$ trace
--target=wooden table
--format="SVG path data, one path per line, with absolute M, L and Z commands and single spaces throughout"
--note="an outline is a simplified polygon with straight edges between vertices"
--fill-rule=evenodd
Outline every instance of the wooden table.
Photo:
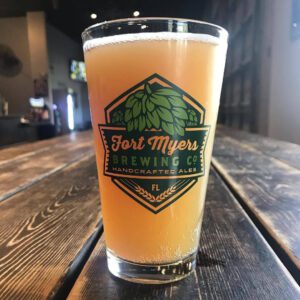
M 222 127 L 217 133 L 208 188 L 203 227 L 196 271 L 183 281 L 166 285 L 154 286 L 133 284 L 114 278 L 107 270 L 95 161 L 91 132 L 76 133 L 54 139 L 16 146 L 0 150 L 0 299 L 131 299 L 300 299 L 299 281 L 300 251 L 300 146 L 281 142 L 242 132 L 229 130 Z

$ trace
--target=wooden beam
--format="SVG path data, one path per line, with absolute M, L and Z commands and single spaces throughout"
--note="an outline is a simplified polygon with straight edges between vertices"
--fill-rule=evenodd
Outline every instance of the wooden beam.
M 300 294 L 299 289 L 295 282 L 235 199 L 233 197 L 216 173 L 212 170 L 208 187 L 207 200 L 204 215 L 204 221 L 200 243 L 200 249 L 196 271 L 184 280 L 172 284 L 162 285 L 144 285 L 131 283 L 118 279 L 111 275 L 107 269 L 104 238 L 102 237 L 93 252 L 71 292 L 68 299 L 169 299 L 288 299 L 296 299 Z
M 72 135 L 64 137 L 55 138 L 46 142 L 40 142 L 24 145 L 25 150 L 20 146 L 5 149 L 0 152 L 0 157 L 6 157 L 0 164 L 0 201 L 8 198 L 12 195 L 26 188 L 48 176 L 61 170 L 70 164 L 87 155 L 91 155 L 94 151 L 93 146 L 93 142 L 90 131 L 82 134 Z M 11 158 L 13 154 L 15 158 Z
M 299 282 L 300 254 L 300 239 L 299 235 L 300 229 L 300 170 L 292 166 L 254 148 L 246 143 L 224 136 L 217 136 L 215 139 L 213 159 L 212 163 L 219 173 L 242 203 L 261 230 L 266 232 L 265 236 L 272 245 L 275 250 L 295 277 Z M 262 143 L 260 143 L 256 146 L 263 148 Z
M 97 177 L 96 172 L 96 165 L 94 156 L 88 156 L 67 167 L 63 170 L 44 179 L 0 204 L 1 217 L 0 222 L 0 299 L 45 299 L 56 294 L 64 283 L 71 267 L 74 268 L 74 263 L 91 236 L 97 239 L 101 230 L 101 219 Z

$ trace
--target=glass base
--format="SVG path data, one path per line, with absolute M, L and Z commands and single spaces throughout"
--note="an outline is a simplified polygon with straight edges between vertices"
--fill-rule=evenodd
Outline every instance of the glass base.
M 109 271 L 115 276 L 122 279 L 132 282 L 146 284 L 161 284 L 168 283 L 180 280 L 186 277 L 195 269 L 196 265 L 196 253 L 193 254 L 179 261 L 173 263 L 159 264 L 144 264 L 131 262 L 120 258 L 115 256 L 111 251 L 107 250 L 107 258 Z

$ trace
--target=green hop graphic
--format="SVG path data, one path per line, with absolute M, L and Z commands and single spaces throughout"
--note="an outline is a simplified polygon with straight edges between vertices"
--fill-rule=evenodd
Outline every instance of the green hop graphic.
M 195 111 L 191 109 L 188 109 L 187 112 L 188 116 L 188 120 L 186 124 L 188 126 L 196 126 L 198 123 L 198 119 Z
M 177 134 L 183 137 L 184 133 L 184 129 L 189 121 L 190 120 L 187 111 L 187 107 L 182 98 L 182 95 L 172 88 L 164 87 L 153 90 L 147 82 L 143 90 L 139 90 L 128 96 L 125 103 L 125 110 L 124 121 L 129 132 L 135 130 L 141 132 L 146 129 L 161 129 L 168 134 L 171 135 Z
M 122 111 L 120 110 L 116 111 L 112 114 L 112 121 L 111 119 L 112 124 L 117 125 L 125 125 L 124 120 L 124 116 Z

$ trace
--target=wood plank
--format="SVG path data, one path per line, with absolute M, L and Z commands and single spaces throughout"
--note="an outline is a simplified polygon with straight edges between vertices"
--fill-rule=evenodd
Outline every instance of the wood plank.
M 300 170 L 300 146 L 296 144 L 286 142 L 277 140 L 267 137 L 262 136 L 257 134 L 253 134 L 243 131 L 237 130 L 223 126 L 218 126 L 217 136 L 223 136 L 230 137 L 241 142 L 246 145 L 250 146 L 268 156 L 271 156 L 291 166 Z
M 93 142 L 91 132 L 86 132 L 63 137 L 55 138 L 47 143 L 44 143 L 42 148 L 40 148 L 40 142 L 32 143 L 35 145 L 24 145 L 27 151 L 31 150 L 31 152 L 20 152 L 19 147 L 8 149 L 9 154 L 13 153 L 17 155 L 15 159 L 10 159 L 3 161 L 0 165 L 0 201 L 5 199 L 36 182 L 62 169 L 71 163 L 86 155 L 90 155 L 93 151 Z M 9 156 L 6 151 L 4 156 L 8 157 Z
M 37 153 L 46 151 L 51 147 L 61 147 L 63 144 L 68 143 L 90 140 L 92 137 L 92 131 L 85 131 L 83 132 L 73 132 L 69 134 L 50 139 L 33 142 L 19 144 L 14 146 L 11 146 L 0 149 L 0 166 L 3 164 L 8 163 L 9 161 L 28 156 L 35 156 Z
M 209 183 L 204 218 L 203 228 L 200 243 L 200 251 L 198 259 L 197 270 L 189 277 L 179 282 L 165 285 L 143 285 L 130 283 L 116 278 L 109 274 L 106 263 L 105 246 L 103 236 L 97 245 L 70 293 L 68 299 L 154 299 L 281 299 L 299 299 L 300 291 L 293 279 L 278 259 L 244 212 L 238 203 L 226 188 L 216 173 L 212 170 Z
M 215 140 L 213 158 L 212 162 L 214 166 L 238 196 L 247 209 L 248 208 L 262 228 L 266 230 L 268 237 L 273 241 L 286 265 L 299 282 L 300 254 L 300 184 L 300 170 L 297 169 L 272 157 L 265 155 L 261 152 L 247 145 L 227 137 L 217 136 Z
M 73 262 L 80 253 L 87 240 L 100 229 L 98 225 L 101 219 L 96 167 L 94 156 L 88 156 L 69 166 L 57 174 L 51 175 L 33 186 L 0 203 L 1 218 L 0 223 L 0 299 L 45 299 L 54 295 L 64 282 L 65 277 Z

